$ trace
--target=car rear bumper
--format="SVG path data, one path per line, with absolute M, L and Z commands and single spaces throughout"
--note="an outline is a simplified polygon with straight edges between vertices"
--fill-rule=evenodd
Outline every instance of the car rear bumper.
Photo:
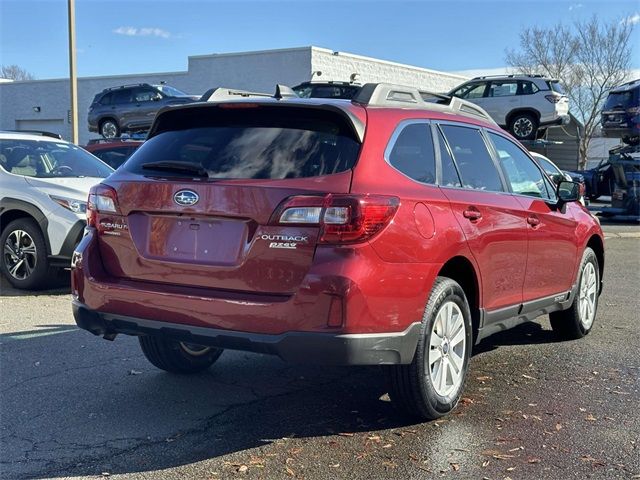
M 73 313 L 78 326 L 96 335 L 111 335 L 121 333 L 131 335 L 162 335 L 176 340 L 215 347 L 276 355 L 286 361 L 297 363 L 307 363 L 327 365 L 362 365 L 409 364 L 413 359 L 420 331 L 420 322 L 415 322 L 401 332 L 373 334 L 351 334 L 304 332 L 288 332 L 277 335 L 271 335 L 192 326 L 97 312 L 74 299 L 73 304 Z
M 97 334 L 123 333 L 137 335 L 153 333 L 171 335 L 197 343 L 210 344 L 224 348 L 273 353 L 286 360 L 333 364 L 367 365 L 376 364 L 406 364 L 411 362 L 418 340 L 418 329 L 424 310 L 426 296 L 438 271 L 438 265 L 421 263 L 407 264 L 383 263 L 370 246 L 364 246 L 356 252 L 321 248 L 317 248 L 313 265 L 296 291 L 288 295 L 234 291 L 112 277 L 103 268 L 98 235 L 94 228 L 87 228 L 86 233 L 73 255 L 71 276 L 75 316 L 79 326 Z

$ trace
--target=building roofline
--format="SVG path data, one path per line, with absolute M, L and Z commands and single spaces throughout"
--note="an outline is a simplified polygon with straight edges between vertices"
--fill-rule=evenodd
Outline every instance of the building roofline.
M 299 51 L 311 50 L 318 47 L 308 46 L 304 46 L 302 47 L 293 47 L 273 49 L 256 50 L 237 52 L 213 53 L 209 54 L 193 55 L 189 56 L 188 59 L 198 59 L 207 58 L 222 57 L 243 56 L 258 55 L 270 53 L 279 53 Z
M 311 51 L 318 51 L 323 53 L 336 54 L 339 56 L 349 57 L 383 64 L 391 66 L 407 68 L 413 70 L 422 71 L 420 72 L 449 76 L 447 77 L 463 80 L 467 80 L 469 77 L 464 76 L 453 73 L 421 67 L 413 65 L 407 64 L 360 55 L 347 52 L 337 51 L 321 47 L 311 46 Z
M 78 81 L 104 80 L 115 79 L 121 79 L 162 75 L 188 75 L 189 71 L 174 71 L 170 72 L 162 72 L 142 73 L 115 75 L 96 76 L 82 77 L 78 77 Z M 68 82 L 70 78 L 62 77 L 57 78 L 25 80 L 5 82 L 0 82 L 0 85 L 18 85 L 34 83 L 59 82 L 61 81 Z

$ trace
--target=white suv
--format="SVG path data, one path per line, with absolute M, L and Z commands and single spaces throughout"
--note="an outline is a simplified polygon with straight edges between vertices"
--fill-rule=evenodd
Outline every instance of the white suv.
M 505 128 L 519 140 L 526 140 L 535 139 L 538 131 L 542 127 L 567 124 L 569 120 L 569 106 L 568 99 L 558 81 L 537 75 L 532 76 L 518 75 L 507 75 L 503 76 L 493 76 L 477 77 L 453 89 L 449 94 L 472 102 L 482 107 L 501 127 Z
M 86 202 L 90 187 L 112 173 L 113 169 L 86 151 L 54 135 L 43 132 L 36 133 L 0 132 L 0 244 L 2 251 L 0 262 L 0 271 L 15 288 L 35 289 L 44 287 L 51 278 L 51 269 L 69 267 L 73 250 L 82 237 L 86 221 Z

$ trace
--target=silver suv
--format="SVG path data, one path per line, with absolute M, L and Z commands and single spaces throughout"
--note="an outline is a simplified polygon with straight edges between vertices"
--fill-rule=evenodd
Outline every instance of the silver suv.
M 166 84 L 157 85 L 143 84 L 125 85 L 106 89 L 95 96 L 88 112 L 88 123 L 90 132 L 98 132 L 105 138 L 112 138 L 119 137 L 121 133 L 148 130 L 158 110 L 164 106 L 189 103 L 198 100 L 200 96 L 192 96 Z
M 558 81 L 538 75 L 529 76 L 523 75 L 505 75 L 501 76 L 491 76 L 477 77 L 453 89 L 449 94 L 472 102 L 482 107 L 499 125 L 507 130 L 520 140 L 534 139 L 544 131 L 543 127 L 555 125 L 563 125 L 569 122 L 569 106 L 568 99 Z

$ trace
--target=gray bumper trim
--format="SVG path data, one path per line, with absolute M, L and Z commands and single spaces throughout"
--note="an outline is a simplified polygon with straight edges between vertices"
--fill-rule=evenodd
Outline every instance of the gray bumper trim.
M 73 314 L 79 327 L 97 335 L 112 335 L 118 333 L 133 335 L 163 335 L 177 340 L 229 349 L 277 355 L 285 361 L 296 363 L 306 363 L 326 365 L 366 365 L 409 364 L 413 359 L 420 332 L 420 322 L 413 323 L 402 332 L 359 334 L 343 334 L 300 332 L 289 332 L 277 335 L 261 334 L 202 327 L 164 322 L 103 313 L 89 309 L 86 305 L 73 300 Z

